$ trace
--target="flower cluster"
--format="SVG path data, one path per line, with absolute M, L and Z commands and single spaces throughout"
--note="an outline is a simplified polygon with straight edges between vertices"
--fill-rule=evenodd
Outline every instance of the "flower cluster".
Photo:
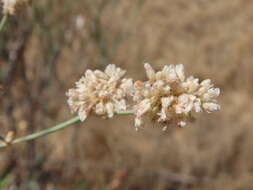
M 68 103 L 72 112 L 78 112 L 80 120 L 84 121 L 89 114 L 92 113 L 106 117 L 111 118 L 115 112 L 124 111 L 128 108 L 126 102 L 127 97 L 131 92 L 133 88 L 133 84 L 132 79 L 128 79 L 122 78 L 126 72 L 119 68 L 114 65 L 110 64 L 106 68 L 104 72 L 97 70 L 93 71 L 87 70 L 85 74 L 76 84 L 76 88 L 70 89 L 67 93 L 68 99 Z
M 3 10 L 5 14 L 9 14 L 11 15 L 15 14 L 17 7 L 21 6 L 29 1 L 27 0 L 2 0 L 3 6 Z
M 77 112 L 82 122 L 91 113 L 111 118 L 116 112 L 125 111 L 130 108 L 133 109 L 133 114 L 135 114 L 135 126 L 137 130 L 142 125 L 144 116 L 149 116 L 152 120 L 156 121 L 165 127 L 172 124 L 182 127 L 184 127 L 189 119 L 191 119 L 194 112 L 200 112 L 204 111 L 209 113 L 220 109 L 220 105 L 218 104 L 216 99 L 220 93 L 220 88 L 215 88 L 210 79 L 206 79 L 201 82 L 198 79 L 191 76 L 187 78 L 185 75 L 183 65 L 166 65 L 161 71 L 155 72 L 149 64 L 144 64 L 148 80 L 146 81 L 137 81 L 133 84 L 132 79 L 124 79 L 123 77 L 126 72 L 114 65 L 108 65 L 104 72 L 87 70 L 84 77 L 81 78 L 76 84 L 76 88 L 71 89 L 67 92 L 68 102 L 72 112 Z M 131 106 L 127 105 L 127 97 L 131 96 L 134 104 Z
M 160 72 L 155 72 L 149 64 L 144 65 L 148 79 L 146 82 L 136 81 L 134 85 L 134 91 L 133 100 L 137 103 L 134 107 L 136 116 L 135 121 L 135 127 L 139 127 L 142 123 L 143 116 L 149 114 L 151 118 L 161 123 L 166 127 L 167 125 L 174 124 L 183 127 L 186 125 L 186 121 L 191 118 L 192 112 L 199 112 L 203 111 L 210 112 L 216 111 L 220 109 L 220 107 L 217 103 L 216 98 L 219 96 L 220 92 L 219 88 L 213 88 L 213 85 L 209 79 L 199 82 L 200 80 L 191 76 L 187 78 L 185 76 L 183 64 L 175 65 L 166 65 Z

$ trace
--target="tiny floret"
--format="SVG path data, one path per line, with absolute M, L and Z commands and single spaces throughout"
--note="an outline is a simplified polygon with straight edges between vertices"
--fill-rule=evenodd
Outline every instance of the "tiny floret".
M 125 71 L 119 68 L 112 64 L 111 64 L 106 67 L 104 72 L 97 70 L 94 71 L 90 70 L 86 71 L 84 76 L 76 83 L 76 87 L 69 90 L 66 94 L 68 97 L 68 103 L 72 112 L 77 112 L 79 116 L 80 120 L 84 121 L 89 114 L 93 114 L 98 115 L 109 118 L 113 117 L 115 112 L 124 111 L 128 108 L 127 102 L 126 102 L 128 94 L 132 93 L 133 85 L 132 79 L 127 79 L 123 78 Z
M 161 71 L 155 72 L 151 65 L 146 63 L 144 66 L 148 80 L 143 82 L 139 81 L 135 82 L 134 87 L 133 99 L 136 105 L 134 106 L 135 116 L 135 127 L 137 128 L 143 124 L 143 117 L 148 114 L 152 119 L 161 123 L 164 129 L 169 125 L 174 124 L 181 127 L 186 126 L 188 120 L 190 120 L 194 112 L 199 113 L 197 112 L 205 111 L 209 113 L 220 110 L 220 106 L 217 102 L 216 98 L 220 95 L 220 88 L 214 88 L 210 78 L 199 83 L 199 79 L 195 78 L 191 76 L 186 78 L 183 64 L 175 65 L 166 65 Z

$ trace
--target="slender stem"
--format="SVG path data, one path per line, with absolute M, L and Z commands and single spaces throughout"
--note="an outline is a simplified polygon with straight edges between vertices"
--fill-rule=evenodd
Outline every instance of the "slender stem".
M 41 137 L 48 135 L 52 133 L 54 133 L 70 126 L 79 122 L 81 122 L 80 121 L 79 117 L 75 117 L 71 119 L 57 125 L 53 127 L 37 132 L 30 135 L 29 135 L 15 139 L 11 144 L 15 144 L 19 143 L 33 140 L 38 138 Z M 133 114 L 133 111 L 126 111 L 124 112 L 118 112 L 115 114 L 120 115 L 128 115 Z M 4 143 L 0 143 L 0 148 L 3 148 L 8 146 L 10 144 Z
M 1 20 L 0 25 L 0 33 L 2 31 L 5 25 L 8 18 L 8 14 L 4 14 L 4 15 Z
M 75 117 L 71 119 L 55 126 L 51 128 L 47 129 L 41 131 L 27 136 L 21 137 L 13 141 L 12 144 L 14 144 L 26 141 L 30 141 L 46 135 L 56 132 L 63 129 L 76 123 L 80 122 L 80 121 L 79 117 Z

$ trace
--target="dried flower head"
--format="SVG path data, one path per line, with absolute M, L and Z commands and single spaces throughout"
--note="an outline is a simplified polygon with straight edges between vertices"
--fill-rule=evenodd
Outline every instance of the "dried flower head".
M 183 64 L 173 65 L 165 65 L 162 71 L 156 72 L 153 69 L 148 63 L 144 65 L 148 79 L 148 80 L 144 82 L 139 81 L 135 82 L 134 87 L 133 100 L 137 103 L 134 107 L 136 117 L 135 120 L 135 127 L 137 128 L 143 123 L 143 116 L 149 114 L 152 119 L 156 120 L 166 127 L 167 125 L 174 124 L 183 127 L 186 125 L 186 121 L 190 119 L 193 112 L 198 112 L 205 111 L 209 113 L 220 109 L 220 106 L 216 100 L 220 93 L 220 88 L 213 88 L 213 85 L 209 79 L 199 82 L 200 80 L 191 76 L 187 78 L 185 76 Z
M 9 14 L 11 15 L 15 14 L 17 7 L 21 6 L 28 2 L 28 0 L 2 0 L 3 4 L 3 10 L 5 14 Z
M 128 94 L 132 91 L 133 87 L 132 79 L 128 79 L 122 78 L 126 72 L 119 68 L 114 65 L 110 64 L 106 68 L 104 72 L 97 70 L 93 71 L 88 69 L 85 74 L 76 84 L 76 88 L 70 89 L 66 94 L 68 97 L 68 103 L 72 112 L 78 112 L 80 120 L 84 121 L 89 114 L 91 113 L 109 118 L 113 117 L 115 112 L 124 111 L 127 109 L 126 99 Z

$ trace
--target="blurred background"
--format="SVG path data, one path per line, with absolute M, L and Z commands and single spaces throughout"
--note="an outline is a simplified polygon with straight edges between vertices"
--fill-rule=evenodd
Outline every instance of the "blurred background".
M 66 91 L 71 88 L 87 69 L 104 69 L 107 64 L 113 63 L 128 71 L 127 76 L 136 79 L 146 79 L 142 63 L 149 62 L 155 69 L 160 69 L 167 64 L 185 64 L 187 76 L 192 75 L 202 79 L 210 78 L 222 91 L 219 101 L 222 107 L 220 112 L 212 114 L 202 114 L 187 129 L 174 128 L 164 132 L 159 128 L 147 127 L 137 133 L 133 126 L 133 118 L 129 116 L 118 116 L 110 120 L 92 117 L 85 122 L 52 135 L 41 138 L 33 142 L 19 144 L 0 151 L 0 189 L 15 190 L 149 190 L 253 190 L 253 130 L 252 126 L 253 100 L 253 52 L 253 1 L 249 0 L 125 0 L 38 0 L 25 7 L 9 19 L 4 31 L 0 35 L 0 133 L 5 134 L 11 130 L 15 130 L 18 137 L 50 127 L 72 117 L 66 102 Z

